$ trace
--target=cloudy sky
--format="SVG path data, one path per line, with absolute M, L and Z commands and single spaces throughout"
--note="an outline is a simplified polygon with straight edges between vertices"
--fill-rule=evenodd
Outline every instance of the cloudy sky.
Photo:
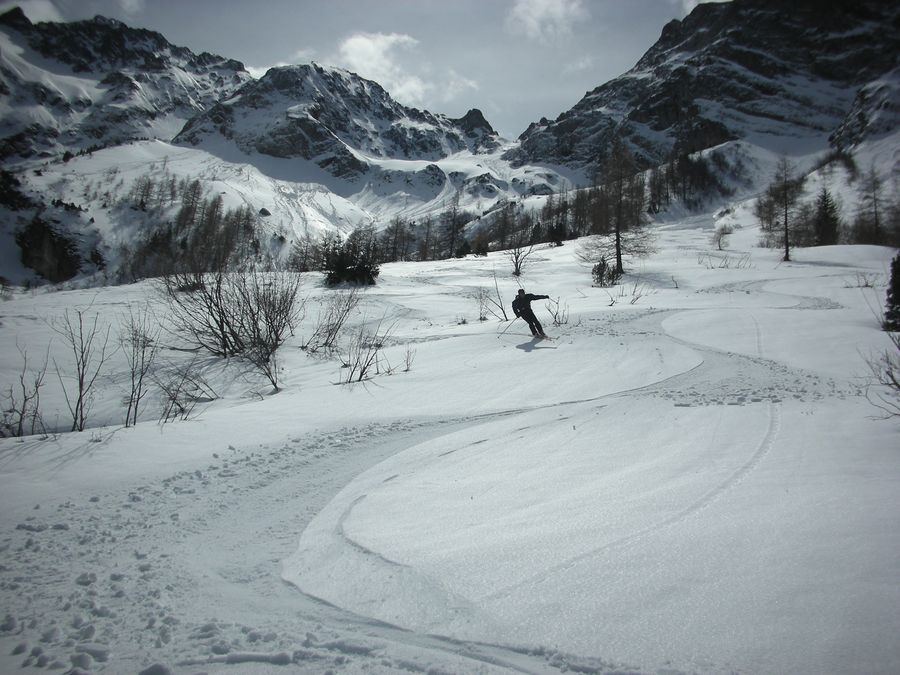
M 262 74 L 269 66 L 314 61 L 343 67 L 379 82 L 401 103 L 456 117 L 476 106 L 503 137 L 514 138 L 542 116 L 552 119 L 572 106 L 588 91 L 630 69 L 659 36 L 664 25 L 673 18 L 682 18 L 697 4 L 697 0 L 26 0 L 20 2 L 0 0 L 0 11 L 19 4 L 33 21 L 87 19 L 97 14 L 117 18 L 130 25 L 159 31 L 171 42 L 197 52 L 207 51 L 242 61 L 253 74 Z

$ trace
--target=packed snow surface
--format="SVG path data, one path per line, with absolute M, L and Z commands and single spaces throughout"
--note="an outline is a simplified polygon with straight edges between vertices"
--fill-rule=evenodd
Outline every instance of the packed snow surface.
M 740 208 L 730 216 L 738 228 L 723 252 L 710 247 L 713 216 L 655 224 L 658 251 L 611 289 L 594 288 L 574 254 L 576 243 L 534 251 L 519 283 L 560 303 L 560 326 L 542 300 L 534 306 L 552 340 L 533 340 L 522 322 L 480 321 L 476 292 L 499 290 L 507 311 L 518 285 L 506 256 L 384 265 L 376 287 L 366 290 L 350 322 L 392 325 L 377 377 L 346 386 L 339 360 L 301 351 L 326 291 L 315 274 L 305 280 L 306 320 L 281 351 L 283 389 L 277 393 L 241 361 L 204 360 L 199 366 L 217 397 L 185 421 L 157 424 L 159 400 L 148 401 L 143 423 L 122 429 L 125 374 L 121 353 L 111 358 L 85 432 L 0 440 L 0 671 L 15 673 L 25 664 L 115 673 L 390 673 L 394 672 L 895 673 L 900 669 L 900 456 L 897 423 L 871 404 L 866 360 L 890 346 L 878 323 L 892 250 L 872 247 L 801 249 L 785 264 L 777 251 L 756 248 L 759 233 Z M 67 349 L 51 326 L 68 310 L 81 309 L 116 329 L 124 314 L 147 303 L 165 315 L 152 283 L 85 291 L 18 293 L 0 305 L 0 369 L 5 388 L 17 382 L 25 350 L 31 367 L 39 366 L 49 345 L 48 377 L 42 402 L 45 423 L 64 433 L 69 422 L 54 363 L 65 373 Z M 167 347 L 164 358 L 188 360 L 191 356 Z

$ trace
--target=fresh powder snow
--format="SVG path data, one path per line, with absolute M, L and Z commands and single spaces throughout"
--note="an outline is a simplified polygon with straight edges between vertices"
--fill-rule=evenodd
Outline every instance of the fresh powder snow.
M 896 673 L 900 667 L 900 457 L 897 420 L 880 417 L 867 363 L 891 345 L 878 323 L 892 249 L 858 246 L 795 249 L 788 264 L 777 249 L 758 249 L 759 233 L 746 203 L 713 215 L 672 216 L 655 223 L 657 253 L 635 262 L 617 288 L 592 288 L 590 271 L 576 259 L 577 242 L 535 250 L 518 281 L 504 252 L 452 261 L 384 264 L 376 286 L 366 289 L 349 323 L 391 326 L 374 377 L 349 386 L 339 359 L 301 350 L 328 291 L 315 273 L 305 277 L 306 319 L 278 354 L 283 389 L 277 393 L 244 362 L 185 354 L 165 332 L 160 360 L 194 364 L 213 393 L 185 420 L 158 424 L 160 403 L 154 391 L 137 426 L 123 428 L 127 375 L 122 353 L 111 354 L 94 394 L 87 430 L 73 434 L 62 387 L 71 356 L 53 326 L 76 310 L 110 328 L 109 352 L 129 311 L 147 307 L 164 324 L 165 306 L 153 282 L 95 289 L 17 291 L 0 305 L 0 368 L 4 391 L 18 383 L 26 353 L 30 372 L 48 362 L 40 404 L 49 434 L 0 441 L 0 672 L 32 672 L 30 666 L 95 673 L 614 673 Z M 556 326 L 545 301 L 533 305 L 552 341 L 533 340 L 522 321 L 479 320 L 478 292 L 495 293 L 495 281 L 507 310 L 519 285 L 558 301 L 563 311 Z M 724 221 L 737 228 L 721 252 L 709 242 L 714 227 Z

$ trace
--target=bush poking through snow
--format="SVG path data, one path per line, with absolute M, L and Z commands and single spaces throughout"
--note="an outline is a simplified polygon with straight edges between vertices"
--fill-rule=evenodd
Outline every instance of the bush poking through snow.
M 194 273 L 166 275 L 161 283 L 170 311 L 170 319 L 173 330 L 187 340 L 190 345 L 220 357 L 243 356 L 278 390 L 278 371 L 274 354 L 287 337 L 292 334 L 303 314 L 304 302 L 297 301 L 301 279 L 299 275 L 282 272 L 263 273 L 255 271 L 219 272 L 209 274 Z
M 592 268 L 592 275 L 595 286 L 602 287 L 611 287 L 617 284 L 622 275 L 613 266 L 609 265 L 605 257 L 601 257 L 597 263 Z
M 395 324 L 385 325 L 385 319 L 381 318 L 371 331 L 367 330 L 366 321 L 362 322 L 359 328 L 351 337 L 347 349 L 347 354 L 342 366 L 346 371 L 343 381 L 345 383 L 360 382 L 383 372 L 389 373 L 393 370 L 381 353 L 391 335 Z M 407 360 L 407 370 L 412 363 L 408 355 Z
M 173 364 L 154 371 L 152 379 L 159 389 L 162 400 L 162 405 L 159 420 L 162 424 L 172 421 L 189 419 L 199 403 L 208 402 L 217 398 L 216 394 L 202 375 L 199 358 L 194 357 L 188 364 Z
M 323 301 L 323 306 L 319 313 L 311 336 L 301 348 L 313 354 L 321 349 L 327 351 L 334 348 L 338 337 L 349 315 L 355 310 L 359 303 L 359 292 L 355 287 L 345 291 L 336 291 Z
M 14 385 L 10 385 L 3 396 L 2 409 L 0 416 L 0 437 L 20 437 L 45 431 L 40 409 L 40 393 L 46 373 L 49 356 L 49 348 L 42 365 L 37 370 L 29 371 L 27 351 L 17 344 L 17 349 L 21 357 L 22 367 L 17 377 L 18 382 Z
M 870 384 L 875 386 L 870 386 L 867 391 L 867 398 L 873 405 L 882 410 L 885 418 L 900 417 L 900 334 L 891 332 L 890 337 L 893 346 L 888 348 L 881 354 L 867 360 L 872 376 Z
M 552 324 L 556 327 L 558 327 L 568 323 L 569 319 L 567 304 L 560 306 L 560 299 L 558 298 L 555 300 L 551 298 L 545 305 L 546 308 L 552 317 Z

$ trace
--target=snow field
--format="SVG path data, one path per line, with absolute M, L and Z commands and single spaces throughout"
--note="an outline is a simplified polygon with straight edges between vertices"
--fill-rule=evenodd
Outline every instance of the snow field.
M 657 225 L 659 253 L 639 263 L 618 289 L 592 289 L 588 271 L 574 260 L 574 244 L 536 251 L 520 282 L 530 291 L 558 298 L 569 307 L 569 323 L 553 328 L 542 302 L 534 305 L 553 341 L 533 341 L 521 323 L 477 322 L 476 288 L 493 289 L 495 272 L 507 307 L 517 287 L 503 254 L 445 262 L 386 265 L 350 323 L 393 323 L 385 355 L 395 370 L 361 385 L 342 386 L 339 363 L 299 350 L 324 292 L 310 275 L 306 321 L 279 354 L 285 389 L 277 394 L 238 361 L 203 363 L 218 398 L 188 421 L 157 426 L 154 400 L 136 428 L 121 429 L 122 364 L 117 360 L 96 396 L 93 425 L 86 433 L 0 440 L 0 669 L 17 673 L 21 664 L 77 666 L 93 672 L 251 673 L 468 672 L 695 672 L 890 673 L 900 662 L 895 636 L 900 628 L 897 428 L 865 400 L 865 356 L 888 346 L 870 307 L 882 303 L 884 286 L 858 287 L 858 274 L 884 276 L 892 251 L 863 247 L 797 250 L 795 263 L 778 263 L 778 253 L 754 248 L 759 234 L 745 223 L 722 254 L 745 264 L 709 265 L 711 217 Z M 35 360 L 53 335 L 47 321 L 78 306 L 114 324 L 129 308 L 157 302 L 148 283 L 105 289 L 22 295 L 0 304 L 0 372 L 8 383 L 20 367 L 16 339 Z M 43 401 L 48 422 L 66 418 L 60 391 L 50 380 Z M 166 339 L 166 358 L 190 358 Z M 50 355 L 64 365 L 65 351 L 54 340 Z M 408 347 L 415 351 L 409 373 L 401 367 Z

